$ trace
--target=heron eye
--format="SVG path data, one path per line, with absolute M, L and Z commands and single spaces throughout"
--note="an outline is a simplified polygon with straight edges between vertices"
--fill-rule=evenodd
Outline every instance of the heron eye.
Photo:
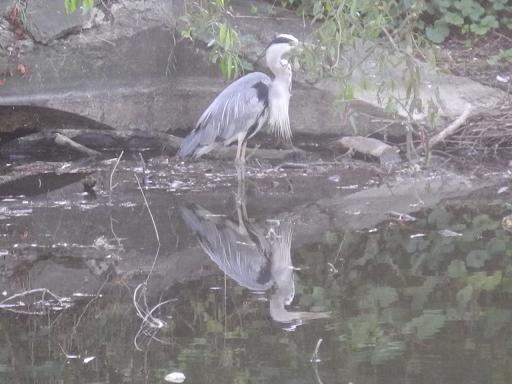
M 287 67 L 288 65 L 288 60 L 284 59 L 282 59 L 281 58 L 280 63 L 282 67 Z

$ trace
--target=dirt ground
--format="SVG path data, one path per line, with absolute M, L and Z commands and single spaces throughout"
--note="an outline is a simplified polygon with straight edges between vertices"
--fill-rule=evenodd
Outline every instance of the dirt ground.
M 493 62 L 493 57 L 499 54 L 501 50 L 506 50 L 512 48 L 512 31 L 508 30 L 502 30 L 498 31 L 494 31 L 484 36 L 480 36 L 454 35 L 442 45 L 445 60 L 441 63 L 455 75 L 468 77 L 487 86 L 499 88 L 507 92 L 512 91 L 512 58 L 508 60 L 504 59 Z
M 442 55 L 440 67 L 456 75 L 467 77 L 482 84 L 503 90 L 510 95 L 509 101 L 505 100 L 501 108 L 476 115 L 470 117 L 459 132 L 446 140 L 445 150 L 458 157 L 460 161 L 478 161 L 487 160 L 496 161 L 509 167 L 511 158 L 510 153 L 512 146 L 512 87 L 512 59 L 495 60 L 496 56 L 508 49 L 512 48 L 512 30 L 498 30 L 484 36 L 453 34 L 442 46 Z

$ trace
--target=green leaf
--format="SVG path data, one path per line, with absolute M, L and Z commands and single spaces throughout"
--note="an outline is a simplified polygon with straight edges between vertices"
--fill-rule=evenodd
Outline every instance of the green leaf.
M 64 3 L 65 9 L 68 14 L 72 13 L 77 9 L 78 5 L 78 0 L 64 0 Z
M 94 0 L 82 0 L 83 7 L 85 11 L 92 9 L 94 5 Z
M 442 43 L 448 36 L 450 31 L 447 23 L 438 19 L 433 26 L 427 26 L 425 32 L 428 39 L 435 43 Z

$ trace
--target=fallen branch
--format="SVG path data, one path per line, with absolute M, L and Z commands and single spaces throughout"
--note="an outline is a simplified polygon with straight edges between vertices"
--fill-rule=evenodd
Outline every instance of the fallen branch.
M 180 147 L 183 139 L 172 134 L 161 132 L 153 132 L 149 133 L 137 130 L 110 130 L 106 131 L 73 129 L 57 129 L 52 131 L 65 137 L 77 145 L 82 145 L 73 140 L 83 135 L 87 135 L 90 137 L 95 134 L 99 137 L 104 136 L 119 140 L 128 140 L 134 138 L 154 139 L 164 146 L 172 152 L 177 151 Z M 281 150 L 267 149 L 258 148 L 256 152 L 256 157 L 268 160 L 283 160 L 291 158 L 304 158 L 307 152 L 298 148 Z M 206 158 L 217 159 L 234 159 L 236 152 L 236 146 L 226 147 L 220 146 L 205 156 Z M 39 140 L 47 139 L 49 135 L 47 132 L 39 132 L 17 139 L 19 143 L 29 150 L 34 143 Z M 12 151 L 14 142 L 9 142 L 8 150 Z M 87 150 L 94 151 L 95 155 L 100 153 L 89 148 L 81 146 Z M 22 146 L 18 151 L 24 148 Z M 105 140 L 97 140 L 99 142 Z M 251 150 L 251 148 L 246 149 Z
M 54 140 L 56 144 L 69 147 L 77 151 L 87 155 L 90 156 L 97 156 L 101 155 L 101 153 L 95 150 L 89 148 L 85 146 L 74 141 L 68 137 L 62 134 L 58 133 L 56 133 L 55 138 Z
M 46 288 L 38 288 L 15 294 L 5 299 L 0 302 L 0 310 L 5 310 L 19 314 L 34 315 L 44 315 L 54 311 L 58 311 L 69 308 L 72 304 L 71 300 L 68 298 L 59 297 Z
M 447 127 L 437 134 L 429 141 L 430 147 L 433 147 L 443 141 L 448 137 L 456 133 L 459 128 L 464 124 L 469 117 L 471 113 L 472 109 L 472 105 L 468 103 L 465 108 L 462 114 Z

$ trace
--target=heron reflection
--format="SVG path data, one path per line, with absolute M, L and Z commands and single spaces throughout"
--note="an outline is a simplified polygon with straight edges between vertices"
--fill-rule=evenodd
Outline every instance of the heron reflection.
M 201 247 L 214 263 L 228 276 L 240 285 L 253 291 L 266 291 L 273 289 L 270 298 L 270 314 L 273 320 L 284 325 L 286 329 L 292 330 L 305 321 L 329 317 L 329 312 L 305 312 L 289 311 L 286 307 L 291 304 L 295 295 L 294 270 L 290 253 L 293 225 L 288 221 L 267 221 L 265 225 L 258 224 L 248 219 L 244 204 L 237 203 L 238 224 L 224 216 L 214 214 L 196 204 L 190 204 L 181 208 L 182 216 L 186 224 L 195 234 Z

